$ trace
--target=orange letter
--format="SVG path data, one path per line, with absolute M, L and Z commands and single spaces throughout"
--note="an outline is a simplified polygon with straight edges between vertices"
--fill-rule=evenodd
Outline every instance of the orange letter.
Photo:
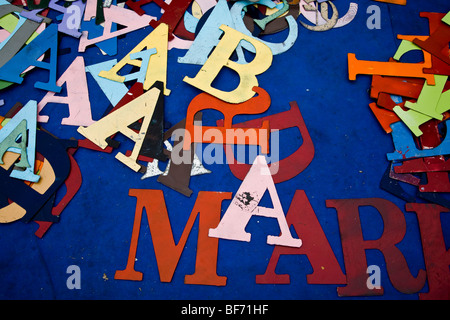
M 137 198 L 137 202 L 128 260 L 125 270 L 116 270 L 115 279 L 141 281 L 143 276 L 142 272 L 136 271 L 134 267 L 143 211 L 144 207 L 146 212 L 152 239 L 161 282 L 171 282 L 175 270 L 197 216 L 199 215 L 199 228 L 195 274 L 185 276 L 185 283 L 196 284 L 222 286 L 226 285 L 226 277 L 218 276 L 216 271 L 218 248 L 218 239 L 208 237 L 208 229 L 216 227 L 220 220 L 221 206 L 222 200 L 231 199 L 231 193 L 225 192 L 199 192 L 196 202 L 178 243 L 175 244 L 172 231 L 162 190 L 152 190 L 130 189 L 129 195 Z

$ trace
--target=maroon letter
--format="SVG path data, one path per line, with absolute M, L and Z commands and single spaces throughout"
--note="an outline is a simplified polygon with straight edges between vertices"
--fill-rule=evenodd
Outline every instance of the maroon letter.
M 274 272 L 281 254 L 299 255 L 303 254 L 307 255 L 314 272 L 306 277 L 309 284 L 346 284 L 346 278 L 341 269 L 325 235 L 321 227 L 306 195 L 303 190 L 297 190 L 291 203 L 286 219 L 289 226 L 293 225 L 296 232 L 303 240 L 301 248 L 293 248 L 281 246 L 275 246 L 274 250 L 266 270 L 265 274 L 256 276 L 256 283 L 263 284 L 289 284 L 290 280 L 289 275 L 279 275 Z
M 447 251 L 442 231 L 440 216 L 441 212 L 450 212 L 447 208 L 434 204 L 414 203 L 406 204 L 406 210 L 417 214 L 420 230 L 425 263 L 427 272 L 429 291 L 428 293 L 419 293 L 419 299 L 442 300 L 450 300 L 450 273 L 449 269 L 450 261 L 450 250 Z
M 350 296 L 383 295 L 383 288 L 377 289 L 378 288 L 369 289 L 367 285 L 367 263 L 365 249 L 378 249 L 384 256 L 386 263 L 386 268 L 392 285 L 400 292 L 409 294 L 417 292 L 424 286 L 426 279 L 426 274 L 425 270 L 420 270 L 416 279 L 411 275 L 406 261 L 403 255 L 396 245 L 402 241 L 406 232 L 406 222 L 402 211 L 390 201 L 378 198 L 370 198 L 366 199 L 358 199 L 326 200 L 327 207 L 332 207 L 337 210 L 347 278 L 347 286 L 338 288 L 338 296 Z M 359 206 L 370 206 L 375 208 L 380 214 L 384 223 L 384 231 L 380 238 L 376 240 L 364 240 L 363 237 L 359 213 Z

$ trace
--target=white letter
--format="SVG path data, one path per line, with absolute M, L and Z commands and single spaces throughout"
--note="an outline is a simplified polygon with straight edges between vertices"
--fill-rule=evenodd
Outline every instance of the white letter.
M 260 155 L 255 160 L 246 177 L 242 182 L 231 203 L 216 229 L 209 229 L 209 236 L 219 238 L 250 242 L 251 235 L 244 230 L 253 215 L 273 218 L 277 219 L 281 232 L 279 236 L 268 235 L 267 239 L 267 243 L 271 245 L 277 245 L 293 247 L 300 247 L 302 244 L 302 240 L 293 238 L 289 230 L 285 216 L 271 175 L 265 157 Z M 273 204 L 273 208 L 260 207 L 258 205 L 266 190 L 269 192 Z
M 372 5 L 368 7 L 366 13 L 368 14 L 372 14 L 367 20 L 366 24 L 368 29 L 372 30 L 375 29 L 381 29 L 381 24 L 380 17 L 381 19 L 380 8 L 376 5 Z
M 68 289 L 72 290 L 73 289 L 81 289 L 81 272 L 79 266 L 75 265 L 71 265 L 67 267 L 66 273 L 71 274 L 67 279 L 66 284 Z
M 366 282 L 367 286 L 367 288 L 371 290 L 376 289 L 380 289 L 381 287 L 381 283 L 380 279 L 381 277 L 380 268 L 376 265 L 372 265 L 367 267 L 367 274 L 370 274 Z

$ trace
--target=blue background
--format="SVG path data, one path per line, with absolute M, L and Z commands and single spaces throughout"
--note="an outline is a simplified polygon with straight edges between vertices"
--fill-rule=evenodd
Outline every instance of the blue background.
M 178 243 L 199 191 L 222 191 L 235 193 L 242 182 L 233 176 L 227 165 L 204 165 L 213 173 L 191 177 L 192 196 L 188 198 L 158 183 L 156 177 L 141 180 L 141 174 L 134 172 L 113 157 L 116 152 L 132 149 L 132 142 L 119 135 L 122 147 L 110 154 L 80 148 L 75 155 L 83 176 L 81 189 L 63 212 L 59 223 L 53 225 L 41 240 L 34 235 L 37 225 L 33 222 L 26 224 L 20 221 L 0 225 L 0 299 L 7 299 L 332 299 L 418 299 L 418 294 L 406 295 L 393 288 L 386 271 L 383 254 L 375 250 L 367 250 L 367 263 L 379 265 L 384 295 L 376 297 L 342 298 L 337 296 L 337 285 L 308 285 L 305 276 L 313 271 L 306 256 L 281 256 L 276 272 L 290 274 L 290 285 L 257 285 L 254 277 L 265 272 L 274 247 L 266 244 L 266 235 L 278 233 L 278 224 L 272 219 L 253 216 L 246 230 L 252 234 L 251 242 L 220 240 L 217 273 L 228 278 L 224 288 L 184 284 L 185 275 L 194 273 L 197 236 L 197 222 L 190 234 L 171 283 L 160 283 L 150 232 L 145 215 L 142 221 L 135 269 L 144 273 L 144 279 L 139 282 L 114 280 L 114 273 L 125 268 L 134 218 L 136 198 L 128 196 L 129 189 L 163 189 L 175 240 Z M 296 190 L 304 190 L 344 273 L 345 269 L 336 211 L 325 206 L 326 199 L 383 198 L 392 201 L 406 214 L 407 234 L 399 246 L 414 276 L 425 267 L 416 215 L 404 210 L 405 202 L 379 188 L 380 180 L 389 163 L 385 154 L 394 150 L 391 136 L 383 131 L 368 106 L 371 101 L 368 92 L 371 76 L 358 76 L 356 81 L 348 81 L 347 53 L 355 53 L 359 60 L 386 61 L 393 56 L 400 42 L 395 35 L 428 35 L 428 20 L 418 16 L 421 11 L 446 13 L 450 9 L 447 0 L 431 1 L 409 0 L 406 6 L 393 5 L 371 1 L 357 1 L 359 9 L 355 18 L 349 25 L 324 32 L 312 32 L 299 25 L 299 35 L 291 50 L 273 57 L 272 67 L 258 77 L 260 87 L 268 92 L 272 100 L 270 109 L 261 116 L 287 111 L 292 100 L 297 102 L 315 146 L 315 155 L 311 164 L 295 178 L 276 185 L 285 214 Z M 168 52 L 168 74 L 167 87 L 173 91 L 165 99 L 165 116 L 167 121 L 174 124 L 183 119 L 190 101 L 201 92 L 183 81 L 184 76 L 194 77 L 201 66 L 177 63 L 177 58 L 184 55 L 187 50 L 173 49 Z M 77 53 L 78 40 L 67 36 L 60 36 L 59 49 L 70 48 L 70 53 L 58 56 L 58 79 L 77 55 L 83 55 L 86 66 L 115 58 L 119 60 L 153 30 L 150 26 L 118 38 L 118 56 L 103 56 L 97 47 L 91 46 L 83 53 Z M 0 98 L 6 102 L 0 109 L 3 116 L 16 102 L 40 101 L 46 93 L 32 86 L 39 79 L 47 79 L 48 71 L 36 69 L 26 75 L 23 85 L 15 85 L 0 92 Z M 49 122 L 41 126 L 61 138 L 82 138 L 73 127 L 61 125 L 61 119 L 68 116 L 68 107 L 49 103 L 41 113 L 51 116 Z M 379 214 L 369 207 L 360 210 L 364 239 L 376 239 L 383 233 L 383 223 Z M 92 77 L 87 75 L 93 118 L 97 121 L 110 104 Z M 291 154 L 302 144 L 302 136 L 293 129 L 280 133 L 281 157 Z M 366 8 L 373 3 L 381 8 L 381 30 L 368 30 Z M 66 268 L 71 265 L 79 265 L 81 272 L 81 290 L 68 290 Z M 224 72 L 216 85 L 225 87 L 237 83 L 235 75 Z M 442 228 L 449 248 L 450 218 L 442 214 Z M 204 123 L 213 124 L 221 116 L 214 112 L 204 112 Z M 348 9 L 348 1 L 333 1 L 343 15 Z M 267 41 L 281 41 L 287 34 L 283 33 L 265 37 Z M 236 116 L 235 123 L 259 116 Z M 151 15 L 156 15 L 156 7 L 147 6 Z M 224 213 L 230 201 L 224 201 L 222 208 Z M 421 292 L 429 291 L 426 284 Z M 58 194 L 64 194 L 64 187 Z

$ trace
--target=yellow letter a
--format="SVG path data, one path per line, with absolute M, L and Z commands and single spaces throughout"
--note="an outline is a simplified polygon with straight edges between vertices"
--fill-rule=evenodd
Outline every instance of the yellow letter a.
M 166 88 L 167 76 L 168 35 L 168 25 L 163 23 L 162 23 L 145 38 L 120 61 L 108 71 L 100 71 L 99 76 L 118 82 L 125 82 L 125 76 L 121 76 L 117 74 L 126 64 L 132 65 L 140 68 L 143 62 L 139 60 L 131 59 L 130 55 L 149 49 L 155 48 L 157 52 L 150 56 L 146 73 L 145 80 L 143 84 L 144 90 L 148 90 L 156 81 L 161 81 L 164 85 L 164 95 L 170 95 L 170 90 Z
M 98 121 L 87 127 L 79 127 L 77 131 L 84 136 L 103 149 L 107 147 L 106 139 L 119 132 L 136 143 L 129 158 L 120 152 L 115 157 L 136 172 L 140 170 L 142 166 L 136 163 L 147 131 L 155 109 L 158 98 L 161 92 L 156 86 L 145 93 L 129 102 L 125 105 L 107 115 Z M 141 127 L 138 133 L 127 127 L 142 118 L 143 118 Z

